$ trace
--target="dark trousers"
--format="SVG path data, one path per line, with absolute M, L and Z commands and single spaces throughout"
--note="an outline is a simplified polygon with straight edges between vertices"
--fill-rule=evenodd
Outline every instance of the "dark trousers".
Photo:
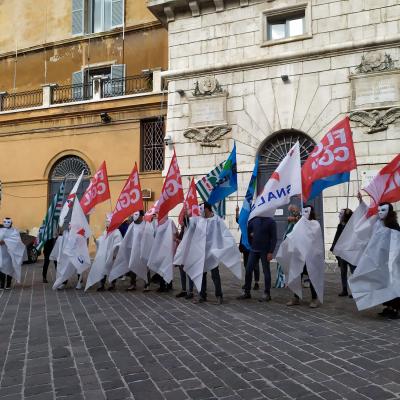
M 4 274 L 3 272 L 0 272 L 0 288 L 4 289 L 4 288 L 8 287 L 7 288 L 11 287 L 12 277 L 12 276 Z
M 187 279 L 185 278 L 188 278 L 188 283 L 189 283 L 188 287 L 188 291 L 189 293 L 193 293 L 194 283 L 191 279 L 186 273 L 183 268 L 183 266 L 182 264 L 179 268 L 180 273 L 181 285 L 182 291 L 185 292 L 187 291 Z
M 311 280 L 310 281 L 310 290 L 312 299 L 315 300 L 317 299 L 317 294 L 314 287 L 313 286 Z M 301 275 L 301 280 L 303 277 L 303 275 L 307 275 L 308 277 L 308 274 L 306 266 L 304 266 L 303 271 L 303 273 Z M 295 293 L 294 297 L 298 299 L 299 298 Z
M 254 267 L 254 281 L 258 283 L 260 279 L 260 272 L 259 263 L 257 263 Z M 243 256 L 244 268 L 246 270 L 248 262 L 250 252 L 245 250 L 245 251 L 242 252 Z
M 251 288 L 253 271 L 258 267 L 260 260 L 262 264 L 264 276 L 264 283 L 265 287 L 264 292 L 270 295 L 271 283 L 271 277 L 270 264 L 266 257 L 268 253 L 264 252 L 258 252 L 250 251 L 248 261 L 246 266 L 245 285 L 244 289 L 246 293 L 250 293 Z
M 352 275 L 356 267 L 350 264 L 346 261 L 342 259 L 339 257 L 337 257 L 339 268 L 340 266 L 341 278 L 342 288 L 343 292 L 347 292 L 347 274 L 349 268 Z
M 218 266 L 212 270 L 211 271 L 211 277 L 213 281 L 215 289 L 215 296 L 217 297 L 221 297 L 223 296 L 222 291 L 221 280 L 219 271 L 219 267 Z M 207 297 L 207 273 L 206 271 L 203 275 L 201 289 L 200 293 L 200 297 L 206 299 Z
M 50 262 L 49 255 L 45 255 L 44 262 L 42 270 L 42 277 L 45 279 L 47 279 L 47 275 L 48 269 Z M 57 268 L 57 261 L 54 261 L 54 264 L 56 270 Z

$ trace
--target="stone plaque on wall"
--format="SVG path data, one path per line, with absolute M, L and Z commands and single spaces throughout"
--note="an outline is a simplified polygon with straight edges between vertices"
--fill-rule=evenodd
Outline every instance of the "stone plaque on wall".
M 189 100 L 190 113 L 189 126 L 192 127 L 200 127 L 222 125 L 227 125 L 226 106 L 226 99 L 227 97 L 225 93 L 222 94 L 204 97 L 194 97 Z
M 364 110 L 380 108 L 392 108 L 400 105 L 400 70 L 389 70 L 391 71 L 355 75 L 351 76 L 352 93 L 351 104 L 351 109 L 355 110 L 359 109 Z

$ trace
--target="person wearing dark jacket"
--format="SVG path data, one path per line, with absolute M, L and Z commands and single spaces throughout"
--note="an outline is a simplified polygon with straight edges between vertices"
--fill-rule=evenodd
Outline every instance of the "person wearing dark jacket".
M 264 294 L 260 300 L 261 301 L 270 301 L 271 277 L 270 265 L 277 242 L 277 228 L 276 223 L 271 217 L 255 217 L 248 222 L 248 235 L 251 248 L 248 261 L 246 267 L 244 294 L 238 297 L 238 299 L 251 299 L 251 293 L 250 295 L 252 278 L 254 268 L 259 262 L 261 260 L 264 276 Z
M 243 261 L 244 269 L 246 269 L 250 252 L 248 248 L 242 243 L 242 235 L 240 238 L 239 246 L 239 250 L 240 252 L 243 256 Z M 257 263 L 254 268 L 254 278 L 255 282 L 254 285 L 253 290 L 258 290 L 259 288 L 259 284 L 260 272 L 259 263 Z M 238 224 L 239 220 L 239 207 L 237 207 L 236 210 L 236 221 Z M 244 286 L 241 288 L 244 289 Z
M 51 238 L 45 242 L 43 248 L 44 262 L 42 270 L 42 273 L 43 283 L 48 283 L 47 279 L 47 275 L 48 269 L 50 262 L 50 255 L 54 247 L 56 240 L 55 238 Z M 54 261 L 55 269 L 57 269 L 57 261 Z
M 342 291 L 337 295 L 341 297 L 348 296 L 347 273 L 349 268 L 352 275 L 356 267 L 339 257 L 336 257 L 338 262 L 339 267 L 341 272 L 341 277 Z M 339 223 L 337 229 L 330 251 L 333 252 L 335 246 L 347 223 L 350 219 L 353 213 L 351 209 L 347 208 L 341 210 L 339 214 Z

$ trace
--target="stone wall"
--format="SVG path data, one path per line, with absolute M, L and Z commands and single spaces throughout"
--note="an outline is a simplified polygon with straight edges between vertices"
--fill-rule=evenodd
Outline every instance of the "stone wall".
M 391 43 L 394 37 L 400 39 L 399 30 L 400 8 L 396 1 L 376 1 L 370 0 L 335 1 L 313 0 L 311 5 L 312 23 L 312 38 L 273 46 L 260 47 L 260 17 L 262 10 L 295 2 L 277 1 L 270 2 L 252 2 L 246 7 L 233 7 L 219 13 L 205 10 L 199 17 L 182 16 L 169 23 L 170 69 L 165 75 L 169 81 L 167 134 L 172 136 L 183 175 L 201 176 L 227 157 L 234 141 L 237 145 L 239 177 L 239 205 L 244 196 L 257 151 L 269 136 L 284 129 L 294 129 L 305 133 L 316 142 L 337 122 L 350 112 L 351 96 L 351 78 L 366 52 L 374 50 L 391 56 L 395 66 L 399 67 L 400 52 L 398 46 Z M 204 147 L 182 136 L 189 123 L 189 100 L 198 77 L 209 74 L 216 78 L 228 95 L 227 102 L 227 119 L 233 130 L 214 148 Z M 358 203 L 355 196 L 361 183 L 361 175 L 366 169 L 378 170 L 400 152 L 400 119 L 383 131 L 367 135 L 368 128 L 358 123 L 352 123 L 354 143 L 359 167 L 351 176 L 349 206 L 354 209 Z M 327 254 L 338 222 L 338 211 L 347 206 L 348 185 L 344 184 L 325 190 L 323 194 L 325 239 Z M 233 212 L 237 202 L 235 194 L 228 203 L 228 222 L 233 231 L 238 232 Z M 284 83 L 280 75 L 288 75 L 289 81 Z M 186 188 L 189 180 L 184 179 Z

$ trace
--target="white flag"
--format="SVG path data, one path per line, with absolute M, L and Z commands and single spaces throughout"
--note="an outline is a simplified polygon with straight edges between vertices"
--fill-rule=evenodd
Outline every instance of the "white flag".
M 258 196 L 253 204 L 249 219 L 249 220 L 257 216 L 266 217 L 272 217 L 278 207 L 289 204 L 291 197 L 302 193 L 301 167 L 299 141 L 289 150 L 289 151 L 265 185 L 262 193 Z
M 71 191 L 66 200 L 61 211 L 59 219 L 59 226 L 62 227 L 64 223 L 65 218 L 68 214 L 70 208 L 72 208 L 74 200 L 76 196 L 76 193 L 79 187 L 82 180 L 84 173 L 84 169 L 82 172 Z
M 75 267 L 78 274 L 80 274 L 91 266 L 91 262 L 88 249 L 87 240 L 91 235 L 91 231 L 86 217 L 82 209 L 79 201 L 74 202 L 71 220 L 69 236 L 64 253 L 69 256 L 71 262 Z

